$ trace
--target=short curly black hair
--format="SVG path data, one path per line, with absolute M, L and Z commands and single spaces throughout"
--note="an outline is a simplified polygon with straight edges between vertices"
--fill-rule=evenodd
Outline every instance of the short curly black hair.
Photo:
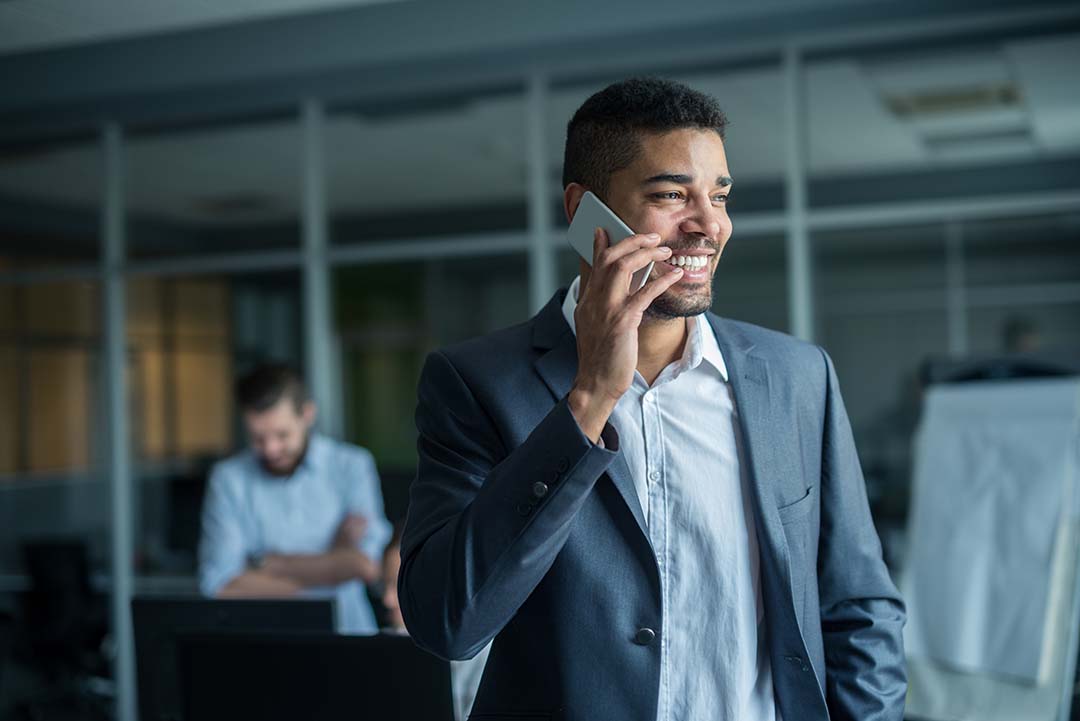
M 578 109 L 568 124 L 562 177 L 563 187 L 576 182 L 602 196 L 605 192 L 611 175 L 631 164 L 640 151 L 640 133 L 658 133 L 687 128 L 713 130 L 723 139 L 727 120 L 715 99 L 680 83 L 655 77 L 636 77 L 614 83 L 588 98 Z

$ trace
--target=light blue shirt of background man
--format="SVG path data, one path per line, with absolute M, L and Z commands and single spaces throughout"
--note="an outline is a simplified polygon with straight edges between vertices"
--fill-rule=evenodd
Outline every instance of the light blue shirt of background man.
M 208 597 L 278 598 L 297 597 L 331 597 L 336 601 L 338 631 L 345 633 L 376 633 L 379 628 L 364 587 L 381 579 L 380 558 L 392 532 L 385 517 L 379 479 L 372 454 L 362 448 L 327 438 L 312 431 L 316 410 L 298 374 L 287 366 L 267 365 L 254 370 L 237 383 L 237 394 L 251 448 L 220 462 L 212 469 L 202 513 L 202 536 L 199 549 L 199 580 L 201 592 Z

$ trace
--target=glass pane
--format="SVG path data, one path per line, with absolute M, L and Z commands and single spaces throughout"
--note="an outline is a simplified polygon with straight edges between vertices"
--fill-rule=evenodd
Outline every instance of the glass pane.
M 0 333 L 9 333 L 13 332 L 16 326 L 16 290 L 14 286 L 10 285 L 0 285 Z
M 741 237 L 738 233 L 738 221 L 736 216 L 732 237 L 723 252 L 714 280 L 714 297 L 713 312 L 723 317 L 752 323 L 783 332 L 788 330 L 788 303 L 785 241 L 783 237 L 772 235 Z
M 372 450 L 382 475 L 388 516 L 392 519 L 404 516 L 408 486 L 415 471 L 415 426 L 416 386 L 425 357 L 431 349 L 521 322 L 528 317 L 527 264 L 523 254 L 458 260 L 435 260 L 416 263 L 382 264 L 338 269 L 335 273 L 336 323 L 341 340 L 346 439 Z
M 135 258 L 222 253 L 298 247 L 301 161 L 301 142 L 295 117 L 273 121 L 130 135 L 126 149 L 130 255 Z
M 965 257 L 966 276 L 970 286 L 969 299 L 972 307 L 969 325 L 970 347 L 973 354 L 1032 353 L 1067 362 L 1080 356 L 1080 213 L 996 219 L 963 223 L 961 227 Z
M 9 296 L 16 310 L 10 327 L 0 335 L 8 352 L 8 381 L 15 390 L 12 406 L 16 409 L 17 460 L 13 470 L 19 474 L 62 471 L 85 472 L 91 466 L 94 442 L 100 439 L 91 421 L 98 407 L 96 372 L 100 341 L 99 326 L 99 287 L 87 281 L 9 287 Z
M 912 466 L 911 443 L 921 410 L 922 394 L 920 368 L 927 359 L 943 357 L 947 349 L 947 326 L 944 312 L 901 307 L 872 309 L 860 313 L 854 305 L 850 314 L 836 312 L 827 316 L 821 342 L 834 360 L 859 453 L 876 522 L 884 541 L 891 531 L 903 527 L 906 517 Z
M 971 286 L 1025 285 L 1036 283 L 1080 283 L 1080 213 L 1058 215 L 1006 218 L 963 223 L 961 229 L 965 254 L 966 276 Z
M 921 297 L 943 309 L 945 281 L 945 228 L 939 224 L 890 228 L 859 229 L 814 233 L 812 243 L 816 262 L 815 271 L 820 297 L 829 309 L 842 309 L 852 297 L 879 298 L 885 293 L 919 292 Z
M 143 300 L 144 305 L 128 304 L 129 384 L 132 409 L 132 441 L 136 464 L 136 527 L 137 573 L 181 576 L 193 590 L 201 506 L 208 472 L 213 462 L 244 447 L 246 443 L 233 395 L 236 376 L 263 361 L 283 361 L 299 367 L 301 356 L 299 319 L 300 277 L 298 270 L 281 272 L 170 278 L 153 277 L 139 278 L 130 285 L 130 298 Z
M 911 442 L 921 409 L 922 391 L 920 370 L 927 359 L 944 357 L 949 352 L 946 307 L 945 229 L 939 225 L 888 227 L 814 233 L 813 238 L 819 340 L 834 360 L 861 461 L 874 516 L 889 562 L 896 562 L 903 551 L 898 540 L 906 522 L 912 463 Z
M 1025 303 L 1016 303 L 1012 306 L 1000 305 L 972 308 L 969 321 L 970 349 L 972 354 L 978 356 L 995 356 L 1003 354 L 1021 354 L 1036 355 L 1075 369 L 1080 353 L 1080 293 L 1074 293 L 1071 301 L 1048 302 L 1033 294 Z
M 5 339 L 0 345 L 0 480 L 12 482 L 19 466 L 18 458 L 21 435 L 18 429 L 20 409 L 18 361 L 19 353 L 17 345 L 9 339 Z
M 232 380 L 232 359 L 226 348 L 217 351 L 207 350 L 178 350 L 176 354 L 176 383 L 180 389 L 198 389 L 198 392 L 182 392 L 177 394 L 176 423 L 176 447 L 178 455 L 190 457 L 205 454 L 219 454 L 229 451 L 234 444 L 232 434 L 234 402 L 231 396 Z
M 100 322 L 96 285 L 88 282 L 24 286 L 22 290 L 23 296 L 20 302 L 25 304 L 25 328 L 27 333 L 45 335 L 59 335 L 88 338 L 97 336 Z
M 85 539 L 93 561 L 103 562 L 107 554 L 109 495 L 101 470 L 106 438 L 101 424 L 99 302 L 100 290 L 94 283 L 66 282 L 31 286 L 5 286 L 4 296 L 14 310 L 0 329 L 0 573 L 22 573 L 21 547 L 29 540 L 60 537 Z
M 33 146 L 6 150 L 0 156 L 0 269 L 37 268 L 67 263 L 93 263 L 99 258 L 99 247 L 102 158 L 96 141 L 89 140 L 70 144 Z
M 29 351 L 29 364 L 30 416 L 27 431 L 29 466 L 32 471 L 74 470 L 87 468 L 90 461 L 90 424 L 92 404 L 91 391 L 92 379 L 91 356 L 85 349 L 71 348 L 60 350 L 45 349 Z

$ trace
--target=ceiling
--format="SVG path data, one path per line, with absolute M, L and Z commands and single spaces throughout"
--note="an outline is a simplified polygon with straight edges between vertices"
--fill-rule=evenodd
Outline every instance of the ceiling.
M 62 46 L 88 43 L 263 19 L 291 14 L 399 1 L 399 0 L 185 0 L 181 2 L 169 2 L 165 0 L 110 0 L 106 2 L 88 2 L 84 0 L 8 0 L 0 3 L 0 55 L 57 48 Z
M 808 169 L 815 178 L 1024 159 L 1052 158 L 1080 153 L 1080 86 L 1073 77 L 1080 64 L 1080 34 L 1023 38 L 975 47 L 822 60 L 807 67 Z M 520 94 L 484 97 L 410 113 L 363 116 L 342 111 L 329 115 L 326 137 L 329 205 L 332 213 L 366 214 L 419 209 L 464 207 L 523 200 L 527 196 L 526 101 Z M 210 128 L 131 138 L 126 146 L 128 206 L 133 212 L 168 220 L 218 225 L 263 223 L 298 217 L 300 201 L 301 147 L 297 121 L 286 121 Z M 727 140 L 731 174 L 741 183 L 780 181 L 785 169 L 783 77 L 776 65 L 718 73 L 687 74 L 679 78 L 719 99 L 730 119 Z M 71 146 L 0 156 L 0 195 L 64 206 L 95 208 L 100 196 L 100 159 L 94 146 Z M 565 122 L 595 86 L 553 90 L 546 119 L 548 168 L 553 193 L 557 192 Z M 0 11 L 27 1 L 0 3 Z

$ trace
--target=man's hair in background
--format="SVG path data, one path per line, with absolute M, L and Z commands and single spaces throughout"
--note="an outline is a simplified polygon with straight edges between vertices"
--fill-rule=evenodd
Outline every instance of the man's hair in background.
M 679 83 L 658 78 L 645 77 L 629 79 L 612 84 L 588 98 L 576 112 L 568 124 L 563 169 L 563 187 L 576 182 L 604 197 L 611 174 L 632 164 L 640 149 L 640 134 L 645 133 L 661 133 L 674 130 L 691 128 L 714 131 L 723 139 L 727 121 L 718 104 L 713 98 Z
M 298 413 L 302 410 L 303 405 L 311 398 L 300 374 L 291 366 L 280 363 L 264 363 L 242 376 L 236 383 L 236 397 L 242 411 L 261 413 L 271 408 L 284 398 L 289 399 Z

